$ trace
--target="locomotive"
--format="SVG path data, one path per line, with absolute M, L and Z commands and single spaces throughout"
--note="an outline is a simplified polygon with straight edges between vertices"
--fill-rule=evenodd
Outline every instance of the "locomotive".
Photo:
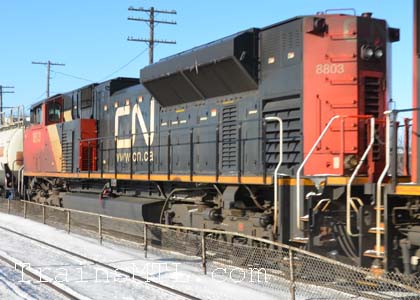
M 214 238 L 227 239 L 223 231 L 237 232 L 290 244 L 355 265 L 412 273 L 419 272 L 420 246 L 420 221 L 419 186 L 403 184 L 410 176 L 400 176 L 394 168 L 390 168 L 392 155 L 397 155 L 396 146 L 391 143 L 392 127 L 397 123 L 389 109 L 391 44 L 399 40 L 399 30 L 388 26 L 385 20 L 375 19 L 369 12 L 360 15 L 322 14 L 297 17 L 262 28 L 252 28 L 169 57 L 141 69 L 139 78 L 118 78 L 49 97 L 31 106 L 31 124 L 24 132 L 25 198 L 38 202 L 154 222 L 220 230 L 221 234 Z M 242 237 L 231 237 L 229 243 L 249 243 Z

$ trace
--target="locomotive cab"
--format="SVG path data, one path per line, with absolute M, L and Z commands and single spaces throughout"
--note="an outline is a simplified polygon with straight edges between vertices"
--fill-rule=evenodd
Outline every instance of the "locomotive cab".
M 96 163 L 95 161 L 96 151 L 94 143 L 88 146 L 84 143 L 79 142 L 81 139 L 96 138 L 96 123 L 94 119 L 85 116 L 91 116 L 92 101 L 92 96 L 87 96 L 92 89 L 88 87 L 80 89 L 75 95 L 62 94 L 54 96 L 34 105 L 31 109 L 31 124 L 27 129 L 25 133 L 25 148 L 29 149 L 28 158 L 26 162 L 26 172 L 60 173 L 63 172 L 71 173 L 90 169 L 95 170 Z M 88 156 L 91 157 L 87 164 Z M 44 149 L 39 145 L 45 145 Z

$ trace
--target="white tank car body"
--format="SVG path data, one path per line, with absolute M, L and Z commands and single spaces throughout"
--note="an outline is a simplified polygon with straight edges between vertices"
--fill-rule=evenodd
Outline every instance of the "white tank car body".
M 4 128 L 0 129 L 0 187 L 4 188 L 5 180 L 4 164 L 8 164 L 9 168 L 13 171 L 13 174 L 17 177 L 19 169 L 23 166 L 23 143 L 24 129 L 23 125 L 18 127 L 12 127 Z

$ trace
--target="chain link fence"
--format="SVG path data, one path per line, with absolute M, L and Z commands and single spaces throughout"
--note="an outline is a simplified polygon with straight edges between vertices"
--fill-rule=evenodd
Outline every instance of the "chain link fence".
M 278 295 L 280 299 L 388 299 L 420 299 L 420 278 L 396 273 L 386 273 L 379 277 L 373 275 L 369 270 L 351 266 L 299 249 L 278 243 L 236 233 L 173 226 L 137 221 L 37 204 L 32 202 L 0 200 L 0 212 L 20 216 L 70 232 L 99 239 L 101 243 L 105 240 L 142 249 L 145 255 L 152 253 L 201 270 L 205 274 L 217 281 L 225 281 Z

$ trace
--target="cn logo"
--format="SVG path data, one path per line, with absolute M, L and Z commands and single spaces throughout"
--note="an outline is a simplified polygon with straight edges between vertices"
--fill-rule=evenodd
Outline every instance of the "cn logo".
M 133 106 L 133 110 L 131 112 L 131 123 L 132 141 L 133 146 L 136 140 L 137 134 L 137 123 L 139 123 L 140 127 L 146 146 L 149 146 L 153 144 L 154 136 L 155 112 L 155 102 L 154 98 L 151 98 L 150 103 L 150 118 L 149 131 L 147 128 L 139 103 L 137 103 Z M 121 117 L 130 115 L 130 105 L 126 105 L 117 109 L 115 115 L 115 137 L 117 141 L 117 148 L 120 149 L 131 148 L 131 138 L 118 138 L 119 126 L 119 120 Z

